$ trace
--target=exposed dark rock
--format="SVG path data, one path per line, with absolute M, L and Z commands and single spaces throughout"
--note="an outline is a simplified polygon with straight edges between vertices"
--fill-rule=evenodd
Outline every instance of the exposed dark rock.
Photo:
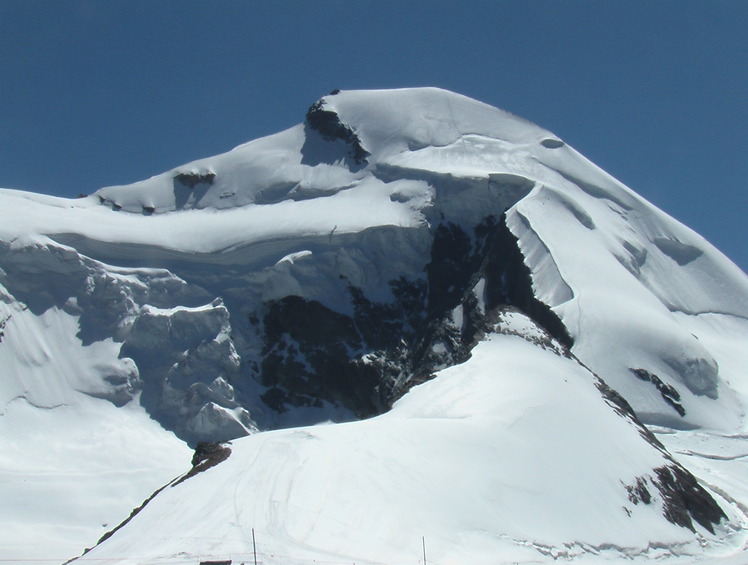
M 162 491 L 170 485 L 166 484 L 155 491 L 146 499 L 145 499 L 141 505 L 132 510 L 129 516 L 114 528 L 108 531 L 99 539 L 95 545 L 98 546 L 109 538 L 126 525 L 138 514 Z M 78 559 L 78 557 L 71 559 L 64 564 L 65 565 Z M 82 555 L 84 555 L 89 552 L 92 548 L 86 548 Z
M 231 455 L 231 449 L 226 445 L 220 443 L 200 442 L 196 448 L 192 460 L 192 469 L 187 473 L 175 481 L 171 482 L 172 487 L 176 486 L 190 478 L 215 466 L 226 460 Z
M 191 463 L 195 468 L 207 461 L 211 463 L 212 466 L 226 459 L 231 451 L 227 446 L 218 443 L 200 442 L 195 449 Z
M 231 455 L 231 450 L 228 446 L 216 443 L 199 443 L 193 456 L 192 463 L 193 467 L 190 471 L 181 477 L 170 482 L 155 491 L 139 506 L 134 509 L 127 518 L 111 530 L 108 531 L 97 541 L 96 546 L 101 544 L 126 525 L 137 515 L 160 493 L 168 487 L 174 487 L 197 474 L 206 470 L 226 460 Z M 86 548 L 82 553 L 81 557 L 87 554 L 93 548 Z M 75 557 L 65 562 L 63 565 L 76 561 L 79 557 Z
M 638 420 L 633 409 L 623 396 L 608 385 L 596 375 L 597 378 L 596 383 L 596 387 L 606 401 L 615 408 L 615 411 L 622 417 Z M 580 364 L 589 370 L 589 369 L 577 359 Z
M 602 379 L 588 367 L 578 358 L 572 354 L 574 360 L 593 374 L 596 380 L 594 384 L 604 399 L 615 411 L 620 416 L 630 421 L 636 426 L 641 437 L 669 458 L 670 456 L 663 444 L 657 438 L 639 419 L 631 406 L 622 395 L 613 389 Z
M 0 343 L 1 343 L 4 336 L 5 327 L 8 321 L 11 317 L 12 316 L 8 315 L 7 316 L 1 319 L 0 320 Z
M 197 444 L 191 463 L 192 467 L 188 473 L 170 483 L 170 487 L 174 487 L 194 476 L 211 468 L 225 461 L 231 454 L 231 449 L 225 443 L 201 442 Z
M 277 413 L 283 413 L 287 411 L 286 405 L 289 399 L 289 398 L 286 392 L 278 386 L 273 386 L 260 396 L 265 404 Z
M 695 531 L 692 519 L 712 534 L 714 534 L 714 526 L 727 518 L 723 511 L 710 495 L 700 486 L 694 476 L 679 464 L 674 463 L 655 469 L 657 477 L 655 483 L 664 500 L 664 517 L 672 523 Z
M 212 185 L 216 176 L 214 172 L 206 172 L 202 173 L 192 172 L 182 172 L 174 175 L 175 180 L 186 187 L 192 189 L 203 183 L 208 185 Z
M 376 415 L 386 410 L 413 386 L 429 380 L 437 370 L 466 361 L 473 347 L 492 326 L 498 311 L 509 306 L 534 319 L 548 334 L 548 342 L 554 339 L 567 348 L 573 343 L 562 323 L 552 310 L 534 297 L 529 269 L 525 266 L 516 238 L 508 231 L 503 218 L 486 217 L 470 234 L 458 225 L 446 221 L 434 227 L 430 260 L 421 279 L 409 280 L 403 277 L 390 281 L 393 302 L 376 302 L 369 299 L 361 289 L 351 284 L 347 285 L 353 315 L 345 315 L 329 309 L 319 302 L 289 295 L 268 304 L 261 326 L 265 345 L 260 365 L 261 383 L 269 388 L 261 398 L 273 410 L 281 412 L 292 406 L 318 406 L 323 401 L 348 408 L 360 417 Z M 459 321 L 454 320 L 457 309 Z
M 686 415 L 686 411 L 679 402 L 681 398 L 677 390 L 671 385 L 665 383 L 656 375 L 644 369 L 629 369 L 636 377 L 643 381 L 652 383 L 660 393 L 664 401 L 669 405 L 682 417 Z
M 629 501 L 636 505 L 642 502 L 647 505 L 651 503 L 652 499 L 651 495 L 647 487 L 647 482 L 645 478 L 639 477 L 636 480 L 634 485 L 626 485 L 625 487 L 628 493 Z
M 625 400 L 598 377 L 597 387 L 609 403 L 614 406 L 619 414 L 633 422 L 639 429 L 640 435 L 654 447 L 660 451 L 670 463 L 654 470 L 656 477 L 650 477 L 649 481 L 662 497 L 664 517 L 672 523 L 695 531 L 693 524 L 694 520 L 708 531 L 714 535 L 714 525 L 727 518 L 717 503 L 690 472 L 676 462 L 650 430 L 639 421 L 629 404 Z M 647 487 L 647 479 L 639 476 L 634 485 L 625 485 L 630 501 L 635 504 L 641 501 L 645 504 L 650 504 L 652 495 Z
M 662 444 L 654 435 L 636 416 L 632 408 L 622 396 L 611 388 L 601 379 L 596 374 L 597 380 L 596 386 L 603 396 L 620 415 L 628 419 L 638 427 L 640 435 L 651 445 L 660 451 L 672 463 L 655 469 L 656 478 L 650 478 L 652 484 L 661 494 L 663 500 L 665 518 L 672 523 L 695 531 L 692 520 L 694 520 L 712 534 L 715 532 L 713 526 L 727 517 L 710 494 L 699 485 L 695 477 L 687 470 L 675 461 Z M 648 504 L 652 497 L 646 486 L 646 479 L 638 478 L 635 485 L 626 487 L 630 500 L 636 504 L 638 500 Z
M 564 346 L 570 349 L 573 344 L 573 340 L 560 319 L 550 307 L 536 298 L 534 294 L 530 269 L 525 264 L 518 240 L 507 227 L 503 214 L 499 221 L 490 216 L 475 229 L 486 231 L 486 262 L 485 266 L 486 284 L 486 309 L 494 309 L 501 305 L 515 306 L 548 332 L 551 336 Z
M 481 258 L 479 254 L 474 251 L 470 235 L 459 226 L 452 223 L 444 223 L 437 226 L 434 236 L 431 252 L 431 262 L 426 266 L 428 281 L 428 311 L 429 317 L 441 317 L 446 311 L 450 310 L 458 305 L 462 296 L 466 291 L 471 279 L 476 275 L 479 269 Z
M 361 165 L 366 163 L 369 152 L 364 149 L 358 137 L 348 125 L 343 123 L 337 113 L 331 110 L 325 109 L 325 102 L 324 98 L 314 103 L 308 110 L 306 116 L 306 124 L 313 130 L 321 134 L 324 140 L 329 141 L 340 140 L 350 146 L 350 156 L 356 164 Z
M 632 421 L 636 426 L 641 437 L 651 445 L 660 451 L 665 455 L 669 456 L 665 447 L 657 438 L 638 418 L 629 404 L 618 392 L 611 388 L 603 381 L 598 377 L 595 385 L 602 394 L 604 398 L 616 411 L 620 415 Z
M 264 401 L 281 412 L 285 403 L 295 406 L 312 406 L 323 400 L 350 408 L 361 416 L 368 416 L 381 411 L 374 395 L 378 380 L 375 369 L 357 361 L 355 353 L 361 351 L 363 343 L 354 321 L 349 317 L 330 310 L 317 301 L 306 300 L 297 296 L 287 296 L 271 304 L 264 320 L 265 348 L 262 366 L 262 384 L 272 387 L 263 397 Z
M 495 311 L 495 315 L 490 318 L 495 321 L 493 331 L 506 335 L 515 335 L 543 349 L 565 357 L 569 359 L 573 359 L 569 349 L 559 343 L 543 328 L 536 325 L 533 331 L 518 331 L 512 328 L 510 324 L 506 324 L 507 319 L 511 319 L 511 313 L 522 313 L 519 309 L 513 306 L 500 306 Z

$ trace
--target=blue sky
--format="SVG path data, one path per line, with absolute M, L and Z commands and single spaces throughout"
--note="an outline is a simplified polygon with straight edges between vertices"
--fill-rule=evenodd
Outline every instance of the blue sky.
M 551 130 L 636 191 L 710 240 L 746 271 L 748 263 L 748 1 L 468 1 L 234 1 L 0 0 L 0 186 L 68 196 L 92 192 L 102 186 L 137 181 L 194 159 L 220 153 L 246 141 L 301 123 L 309 105 L 332 89 L 381 88 L 432 85 L 450 89 L 513 112 Z

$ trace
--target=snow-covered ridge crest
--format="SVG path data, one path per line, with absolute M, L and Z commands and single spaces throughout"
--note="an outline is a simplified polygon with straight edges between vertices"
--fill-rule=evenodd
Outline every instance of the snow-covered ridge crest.
M 323 106 L 337 114 L 342 122 L 358 135 L 364 148 L 371 153 L 374 160 L 381 161 L 397 154 L 429 147 L 446 147 L 466 136 L 476 136 L 516 145 L 538 142 L 556 136 L 532 123 L 507 112 L 461 95 L 437 88 L 415 88 L 377 91 L 368 90 L 343 92 L 322 98 Z
M 652 555 L 651 547 L 693 547 L 694 531 L 714 546 L 721 534 L 737 545 L 743 516 L 724 482 L 708 492 L 640 425 L 641 420 L 669 431 L 702 429 L 738 438 L 746 432 L 748 309 L 748 277 L 702 238 L 652 206 L 546 130 L 485 104 L 435 88 L 331 93 L 311 105 L 302 124 L 128 186 L 107 187 L 84 199 L 68 200 L 0 190 L 0 375 L 4 420 L 24 440 L 33 410 L 47 410 L 45 422 L 95 409 L 114 422 L 127 410 L 151 432 L 169 430 L 175 446 L 254 435 L 234 442 L 234 456 L 203 474 L 238 484 L 232 466 L 251 467 L 257 483 L 281 475 L 302 485 L 293 497 L 310 497 L 320 479 L 354 496 L 358 486 L 320 473 L 340 449 L 358 445 L 351 468 L 379 469 L 370 478 L 386 493 L 419 458 L 400 461 L 394 475 L 377 463 L 383 444 L 360 442 L 357 430 L 389 440 L 400 421 L 415 434 L 408 441 L 436 446 L 447 429 L 452 449 L 476 440 L 474 454 L 503 473 L 504 502 L 483 495 L 497 486 L 491 473 L 479 476 L 467 499 L 487 505 L 474 524 L 451 520 L 454 505 L 433 503 L 434 534 L 484 530 L 523 553 L 572 557 L 604 546 L 621 555 Z M 580 453 L 585 476 L 603 480 L 601 504 L 586 496 L 585 516 L 594 522 L 619 511 L 617 531 L 585 528 L 585 520 L 567 522 L 558 506 L 543 535 L 532 531 L 530 518 L 512 530 L 498 510 L 507 499 L 520 511 L 534 495 L 560 502 L 581 484 L 556 450 L 568 437 L 549 446 L 546 426 L 596 448 L 592 455 Z M 278 530 L 277 505 L 257 503 L 270 535 L 312 558 L 330 554 L 372 558 L 362 538 L 345 548 L 330 540 L 333 527 L 300 523 Z M 368 418 L 390 411 L 394 412 L 355 425 L 325 427 L 326 453 L 309 458 L 310 474 L 290 468 L 315 428 L 255 435 L 255 431 Z M 99 552 L 148 529 L 149 508 L 95 551 Z M 192 485 L 208 480 L 201 475 L 160 494 L 153 503 L 166 510 Z M 594 426 L 600 422 L 627 446 L 625 474 L 613 464 L 621 458 Z M 512 471 L 490 447 L 498 441 L 526 464 Z M 455 472 L 446 456 L 426 482 L 436 485 Z M 251 461 L 253 445 L 270 452 L 273 470 Z M 549 474 L 522 476 L 550 452 Z M 353 507 L 332 505 L 343 523 L 351 523 Z M 311 551 L 300 537 L 306 527 L 319 545 Z M 521 443 L 511 439 L 517 425 L 526 432 Z M 564 467 L 564 481 L 554 481 L 552 470 Z M 358 514 L 362 531 L 377 529 Z M 403 508 L 387 507 L 382 515 L 397 515 Z M 152 559 L 163 557 L 154 541 Z
M 401 154 L 429 147 L 446 147 L 464 138 L 485 138 L 498 143 L 518 145 L 555 138 L 550 133 L 520 118 L 469 98 L 436 88 L 421 88 L 390 91 L 360 91 L 342 92 L 322 98 L 310 108 L 305 125 L 242 145 L 223 155 L 191 163 L 145 181 L 124 187 L 109 187 L 96 192 L 102 203 L 126 211 L 149 214 L 191 208 L 223 208 L 253 204 L 269 204 L 284 200 L 302 200 L 329 195 L 354 187 L 369 175 L 357 170 L 359 165 L 383 163 Z M 352 167 L 338 167 L 350 158 Z M 484 152 L 481 146 L 467 152 Z

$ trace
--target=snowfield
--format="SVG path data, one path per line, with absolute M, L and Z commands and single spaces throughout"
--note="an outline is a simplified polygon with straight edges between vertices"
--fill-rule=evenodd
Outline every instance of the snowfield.
M 735 565 L 745 563 L 748 544 L 748 277 L 712 245 L 594 165 L 555 135 L 506 112 L 439 88 L 337 92 L 315 102 L 301 125 L 131 185 L 106 187 L 85 198 L 71 200 L 6 189 L 0 190 L 0 500 L 0 561 L 61 563 L 84 552 L 78 563 L 167 564 L 229 559 L 253 563 L 252 531 L 261 563 L 419 563 L 447 563 L 646 562 Z M 180 482 L 197 443 L 231 441 L 229 458 Z M 138 514 L 99 545 L 96 541 L 162 487 Z
M 701 542 L 714 545 L 714 552 L 732 553 L 746 542 L 746 532 L 732 524 L 719 527 L 715 536 L 698 527 L 698 539 L 689 531 L 662 520 L 659 503 L 632 502 L 625 487 L 665 462 L 661 451 L 642 441 L 638 430 L 611 410 L 598 393 L 592 375 L 576 363 L 514 335 L 496 335 L 477 346 L 469 363 L 443 370 L 437 378 L 412 390 L 388 414 L 366 421 L 263 433 L 232 443 L 232 456 L 224 463 L 163 492 L 118 536 L 78 560 L 94 563 L 112 556 L 135 555 L 187 563 L 197 558 L 251 561 L 251 528 L 255 530 L 263 563 L 400 563 L 421 561 L 421 536 L 426 538 L 433 563 L 512 563 L 594 556 L 599 561 L 638 557 L 648 559 L 675 556 L 691 559 L 702 552 Z M 743 519 L 739 512 L 729 518 L 736 523 Z

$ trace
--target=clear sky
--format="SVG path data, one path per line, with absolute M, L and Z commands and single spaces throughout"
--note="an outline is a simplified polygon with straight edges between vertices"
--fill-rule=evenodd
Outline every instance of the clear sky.
M 192 160 L 224 152 L 238 144 L 300 124 L 309 105 L 332 89 L 385 88 L 428 85 L 450 89 L 510 111 L 551 130 L 603 168 L 667 212 L 699 232 L 747 272 L 748 268 L 748 1 L 522 1 L 316 0 L 312 1 L 0 0 L 0 186 L 67 196 L 93 192 L 99 187 L 137 181 Z

